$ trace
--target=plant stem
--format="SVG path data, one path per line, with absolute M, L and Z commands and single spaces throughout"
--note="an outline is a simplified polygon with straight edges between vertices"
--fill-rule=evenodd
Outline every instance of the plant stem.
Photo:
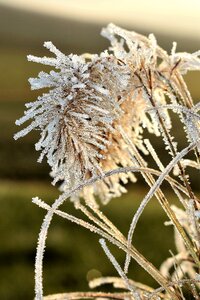
M 147 271 L 160 285 L 164 287 L 167 292 L 172 296 L 174 300 L 179 300 L 179 298 L 173 290 L 169 287 L 169 283 L 167 279 L 157 270 L 153 264 L 146 259 L 134 246 L 128 247 L 128 243 L 126 239 L 122 234 L 118 237 L 118 235 L 113 236 L 113 232 L 106 232 L 83 220 L 75 217 L 59 210 L 58 209 L 59 205 L 59 201 L 55 202 L 52 208 L 46 204 L 40 207 L 48 210 L 40 231 L 36 259 L 36 300 L 42 300 L 42 269 L 43 257 L 45 246 L 45 242 L 47 234 L 48 228 L 50 224 L 54 213 L 73 222 L 86 228 L 98 234 L 120 248 L 125 251 L 125 253 L 129 252 L 131 256 L 137 263 L 141 265 L 143 269 Z M 63 203 L 63 198 L 61 198 L 61 202 Z

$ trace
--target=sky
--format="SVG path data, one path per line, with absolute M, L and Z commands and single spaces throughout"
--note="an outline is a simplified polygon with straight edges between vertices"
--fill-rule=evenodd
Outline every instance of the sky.
M 193 38 L 200 39 L 200 0 L 129 0 L 124 0 L 120 1 L 116 0 L 29 0 L 0 0 L 0 3 L 10 6 L 38 12 L 48 14 L 90 22 L 100 23 L 104 23 L 106 24 L 110 22 L 127 25 L 130 27 L 139 26 L 148 31 L 149 26 L 153 30 L 157 31 L 159 30 L 165 33 L 172 33 Z

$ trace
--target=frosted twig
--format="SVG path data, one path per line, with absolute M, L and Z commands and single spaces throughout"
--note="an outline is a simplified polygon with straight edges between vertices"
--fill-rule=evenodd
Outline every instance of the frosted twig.
M 108 248 L 104 239 L 100 239 L 99 241 L 106 255 L 113 265 L 116 270 L 120 276 L 124 281 L 127 286 L 127 289 L 130 290 L 130 291 L 136 300 L 140 300 L 140 298 L 139 294 L 137 290 L 131 286 L 127 277 L 123 271 L 119 264 L 116 260 L 114 256 L 113 256 Z
M 70 293 L 64 293 L 49 295 L 44 297 L 43 299 L 46 300 L 65 300 L 92 299 L 104 299 L 125 300 L 123 299 L 131 300 L 130 293 L 115 293 L 97 292 L 72 292 Z
M 158 156 L 149 140 L 150 139 L 145 139 L 144 142 L 147 148 L 147 149 L 150 153 L 157 165 L 162 172 L 164 169 L 164 167 Z
M 175 111 L 173 112 L 180 111 L 185 114 L 187 115 L 187 114 L 199 121 L 200 121 L 200 115 L 195 112 L 195 107 L 194 105 L 192 109 L 190 109 L 184 106 L 180 105 L 174 105 L 170 104 L 166 105 L 158 106 L 155 107 L 147 108 L 147 111 L 157 110 L 168 109 Z
M 102 285 L 109 284 L 113 284 L 114 288 L 127 289 L 127 286 L 123 278 L 119 277 L 112 277 L 108 276 L 110 277 L 100 277 L 93 279 L 89 281 L 89 287 L 93 289 L 94 288 L 96 288 Z M 149 292 L 155 291 L 154 290 L 154 289 L 150 287 L 139 282 L 136 282 L 130 279 L 128 279 L 128 280 L 132 287 L 133 286 L 134 286 L 139 289 L 142 290 Z
M 119 248 L 127 252 L 127 243 L 125 240 L 123 244 L 117 240 L 117 236 L 115 237 L 112 236 L 91 224 L 73 216 L 66 213 L 58 210 L 54 206 L 54 211 L 52 211 L 52 207 L 49 206 L 37 197 L 33 198 L 33 202 L 43 208 L 48 210 L 48 211 L 44 220 L 45 224 L 41 226 L 41 231 L 39 235 L 39 238 L 37 250 L 35 270 L 35 278 L 36 282 L 35 284 L 36 296 L 35 300 L 41 300 L 43 292 L 42 283 L 42 268 L 43 258 L 45 243 L 48 227 L 50 224 L 53 213 L 57 214 L 62 217 L 67 219 L 90 230 L 92 232 L 94 232 L 105 238 L 115 245 Z M 162 277 L 158 270 L 156 270 L 154 266 L 150 263 L 132 246 L 131 249 L 129 249 L 131 257 L 135 259 L 149 274 L 163 286 L 167 285 L 166 278 Z M 174 295 L 169 289 L 169 293 Z
M 163 171 L 159 177 L 149 191 L 145 197 L 142 201 L 139 207 L 132 220 L 129 231 L 128 236 L 129 246 L 131 245 L 134 232 L 135 228 L 140 217 L 144 209 L 148 203 L 160 186 L 165 178 L 172 169 L 177 163 L 182 158 L 190 151 L 195 148 L 197 143 L 195 142 L 196 143 L 191 143 L 188 147 L 184 148 L 181 152 L 177 154 Z M 181 234 L 187 246 L 191 252 L 191 254 L 198 266 L 200 264 L 199 260 L 196 254 L 193 250 L 193 248 L 185 234 L 182 231 L 180 232 L 180 228 L 177 228 L 177 229 Z M 172 214 L 167 211 L 167 213 L 171 220 Z M 174 216 L 173 218 L 173 224 L 174 222 Z M 177 221 L 174 225 L 176 226 Z M 163 208 L 166 209 L 166 207 Z
M 39 236 L 38 243 L 36 258 L 36 274 L 37 272 L 36 279 L 36 285 L 35 289 L 37 292 L 36 294 L 38 298 L 35 299 L 40 300 L 42 296 L 42 265 L 45 246 L 45 243 L 49 226 L 54 213 L 59 206 L 72 194 L 79 190 L 81 190 L 84 186 L 89 185 L 102 178 L 102 176 L 98 176 L 96 177 L 91 179 L 86 182 L 83 183 L 76 187 L 70 192 L 66 192 L 61 195 L 54 203 L 44 219 L 43 225 L 41 227 L 41 231 Z M 125 168 L 121 168 L 107 172 L 103 177 L 107 177 L 120 172 L 137 172 L 144 171 L 148 170 L 144 168 L 140 168 L 129 167 Z
M 196 279 L 180 279 L 182 280 L 170 282 L 169 285 L 170 286 L 174 286 L 178 285 L 176 286 L 182 285 L 186 283 L 196 283 L 200 282 L 200 280 Z M 163 287 L 162 287 L 160 287 L 156 289 L 155 288 L 154 292 L 153 292 L 148 296 L 148 300 L 152 299 L 155 295 L 165 290 L 164 289 Z

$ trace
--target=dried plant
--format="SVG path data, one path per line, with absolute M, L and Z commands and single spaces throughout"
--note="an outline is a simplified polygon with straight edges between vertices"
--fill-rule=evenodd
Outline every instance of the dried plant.
M 91 288 L 111 282 L 115 288 L 122 288 L 126 292 L 106 293 L 97 292 L 58 294 L 44 297 L 44 299 L 76 299 L 80 298 L 131 299 L 185 299 L 185 289 L 195 299 L 199 299 L 200 279 L 199 271 L 200 265 L 200 230 L 199 226 L 200 210 L 200 202 L 191 187 L 187 168 L 200 169 L 199 159 L 200 147 L 200 103 L 194 104 L 183 77 L 190 70 L 200 70 L 200 52 L 192 53 L 176 53 L 176 44 L 174 44 L 170 55 L 158 45 L 155 38 L 152 34 L 147 37 L 120 28 L 112 24 L 102 30 L 102 35 L 110 40 L 111 47 L 99 55 L 84 54 L 80 56 L 63 54 L 49 41 L 43 45 L 55 54 L 55 58 L 28 56 L 28 60 L 54 67 L 57 71 L 42 72 L 35 78 L 29 79 L 32 89 L 50 88 L 49 92 L 44 94 L 35 101 L 26 104 L 25 115 L 15 123 L 20 125 L 27 121 L 32 120 L 28 126 L 15 135 L 16 139 L 25 135 L 35 128 L 41 130 L 41 138 L 36 144 L 36 150 L 41 150 L 40 163 L 45 155 L 51 168 L 53 184 L 59 181 L 62 193 L 51 207 L 37 197 L 32 201 L 47 211 L 39 236 L 35 267 L 35 291 L 37 300 L 43 299 L 42 264 L 48 229 L 55 214 L 78 224 L 101 236 L 100 243 L 106 255 L 118 273 L 120 278 L 98 278 L 89 283 Z M 159 271 L 132 245 L 132 238 L 138 221 L 147 203 L 155 195 L 170 221 L 165 224 L 174 226 L 177 253 L 165 261 Z M 99 207 L 101 203 L 107 204 L 110 199 L 119 196 L 126 191 L 124 185 L 130 180 L 134 182 L 138 175 L 134 173 L 140 173 L 150 188 L 133 217 L 127 237 L 103 214 Z M 131 258 L 135 260 L 159 283 L 160 288 L 155 289 L 127 278 Z M 188 143 L 182 150 L 172 133 L 173 125 L 171 111 L 175 114 L 182 124 Z M 161 136 L 171 160 L 165 165 L 150 141 L 152 135 Z M 75 207 L 88 217 L 88 222 L 58 209 L 69 197 L 74 203 Z M 125 267 L 120 266 L 106 244 L 106 240 L 115 245 L 126 253 Z M 163 181 L 167 181 L 180 202 L 179 209 L 170 203 L 161 188 Z M 147 165 L 147 154 L 151 155 L 158 168 L 152 168 Z M 143 136 L 144 131 L 150 135 L 148 139 Z

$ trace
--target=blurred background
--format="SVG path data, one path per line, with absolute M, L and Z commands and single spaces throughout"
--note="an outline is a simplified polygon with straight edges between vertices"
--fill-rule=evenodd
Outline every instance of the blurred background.
M 32 133 L 18 142 L 13 140 L 13 134 L 19 130 L 15 125 L 15 120 L 22 116 L 24 109 L 24 103 L 36 99 L 38 92 L 31 92 L 27 79 L 34 76 L 45 67 L 27 61 L 25 57 L 29 54 L 41 56 L 50 55 L 43 47 L 43 42 L 51 40 L 64 54 L 90 52 L 100 52 L 108 46 L 107 41 L 100 36 L 101 28 L 111 22 L 129 29 L 145 34 L 154 33 L 160 45 L 170 52 L 173 40 L 178 42 L 178 51 L 187 51 L 191 52 L 200 49 L 200 1 L 196 0 L 185 1 L 177 0 L 160 1 L 156 0 L 147 1 L 123 0 L 36 0 L 32 1 L 18 0 L 0 0 L 0 151 L 0 228 L 1 236 L 0 259 L 0 299 L 34 299 L 34 265 L 35 251 L 39 229 L 44 215 L 43 211 L 31 203 L 31 198 L 37 195 L 50 204 L 58 195 L 57 189 L 51 186 L 48 167 L 44 161 L 41 165 L 36 162 L 39 154 L 34 150 L 34 143 L 39 135 Z M 44 263 L 44 270 L 45 294 L 88 289 L 88 280 L 97 276 L 117 275 L 105 256 L 98 243 L 98 237 L 77 226 L 55 217 L 50 229 Z M 169 249 L 175 251 L 171 237 L 172 228 L 161 226 L 166 218 L 154 199 L 146 210 L 137 229 L 134 242 L 139 250 L 158 267 L 162 260 L 169 255 Z M 115 199 L 103 210 L 120 229 L 126 234 L 133 214 L 137 208 L 140 200 L 147 191 L 140 179 L 137 184 L 128 186 L 129 193 L 119 199 Z M 131 264 L 130 278 L 155 286 L 155 282 L 140 269 L 135 262 Z M 199 74 L 194 72 L 185 77 L 195 101 L 200 98 Z M 194 177 L 194 187 L 198 193 L 198 187 L 200 182 L 198 172 Z M 124 259 L 123 254 L 114 251 L 120 264 Z M 175 131 L 181 143 L 182 139 L 178 126 Z M 73 208 L 69 203 L 64 206 L 68 211 L 73 212 Z M 175 202 L 174 196 L 169 194 L 171 201 Z M 157 147 L 162 149 L 159 138 Z

